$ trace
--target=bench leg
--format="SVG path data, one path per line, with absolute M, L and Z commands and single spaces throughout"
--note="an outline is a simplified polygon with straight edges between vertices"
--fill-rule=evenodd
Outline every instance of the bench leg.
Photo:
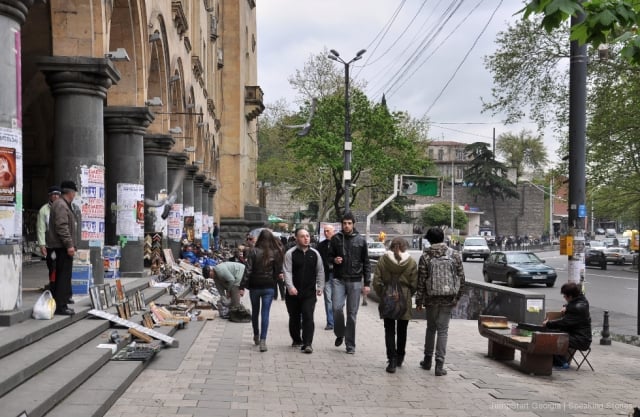
M 524 372 L 529 374 L 542 375 L 551 375 L 553 367 L 553 355 L 545 355 L 533 354 L 522 352 L 521 353 L 520 369 Z
M 488 343 L 488 356 L 497 360 L 514 360 L 515 349 L 503 345 L 495 342 L 489 338 Z

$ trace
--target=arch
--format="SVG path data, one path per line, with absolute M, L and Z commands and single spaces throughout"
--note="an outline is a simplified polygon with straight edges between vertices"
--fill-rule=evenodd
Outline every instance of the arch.
M 166 28 L 162 14 L 157 14 L 148 24 L 153 31 L 149 34 L 148 40 L 149 44 L 148 54 L 147 85 L 147 91 L 146 100 L 151 100 L 158 96 L 162 102 L 162 106 L 158 107 L 153 107 L 152 111 L 157 114 L 155 120 L 148 129 L 149 132 L 156 133 L 167 133 L 170 125 L 170 119 L 167 110 L 169 106 L 168 71 L 169 67 L 168 56 L 169 58 Z

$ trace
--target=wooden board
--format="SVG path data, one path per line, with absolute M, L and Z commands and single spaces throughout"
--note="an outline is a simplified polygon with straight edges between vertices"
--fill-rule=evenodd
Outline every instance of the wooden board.
M 164 342 L 171 346 L 176 347 L 178 346 L 178 341 L 170 336 L 164 334 L 128 320 L 123 319 L 114 314 L 109 313 L 101 310 L 92 309 L 87 312 L 94 316 L 102 318 L 121 325 L 130 329 L 132 328 L 142 333 Z

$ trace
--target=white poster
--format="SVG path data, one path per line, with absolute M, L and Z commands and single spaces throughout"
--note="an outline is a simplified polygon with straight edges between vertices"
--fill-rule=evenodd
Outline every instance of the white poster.
M 209 231 L 209 217 L 207 213 L 203 213 L 202 216 L 202 233 L 208 233 Z
M 0 154 L 0 193 L 4 201 L 0 206 L 0 239 L 19 239 L 22 235 L 22 193 L 23 183 L 22 174 L 23 170 L 22 139 L 22 129 L 0 128 L 0 147 L 3 151 Z
M 195 236 L 200 237 L 202 233 L 202 212 L 196 212 L 194 215 L 194 226 Z
M 80 207 L 82 216 L 81 233 L 81 239 L 84 241 L 89 241 L 89 246 L 94 247 L 100 247 L 104 246 L 105 224 L 105 182 L 104 178 L 105 170 L 104 166 L 95 165 L 90 167 L 82 166 L 80 177 L 81 183 L 80 192 L 76 194 L 76 199 L 73 201 Z
M 183 211 L 183 204 L 173 204 L 169 213 L 167 220 L 167 233 L 168 239 L 175 241 L 180 241 L 182 237 Z
M 144 227 L 144 186 L 141 184 L 117 183 L 117 205 L 116 228 L 116 235 L 121 236 L 125 236 L 130 240 L 138 240 L 143 237 Z

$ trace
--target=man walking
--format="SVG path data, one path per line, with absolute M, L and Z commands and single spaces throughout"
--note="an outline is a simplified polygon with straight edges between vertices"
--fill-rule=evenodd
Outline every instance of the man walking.
M 300 346 L 303 352 L 309 354 L 313 353 L 312 343 L 315 327 L 313 319 L 317 297 L 322 295 L 325 276 L 320 253 L 316 250 L 310 247 L 310 236 L 307 230 L 297 229 L 295 233 L 296 245 L 288 250 L 285 255 L 283 268 L 287 290 L 285 301 L 289 317 L 289 332 L 293 341 L 292 346 Z
M 441 229 L 434 227 L 427 230 L 426 237 L 431 246 L 424 251 L 419 261 L 418 270 L 418 284 L 415 298 L 417 311 L 422 311 L 424 306 L 426 310 L 427 327 L 425 337 L 424 358 L 419 365 L 426 370 L 431 370 L 434 349 L 436 359 L 435 376 L 442 376 L 447 374 L 444 365 L 448 335 L 448 329 L 452 308 L 456 305 L 462 294 L 465 278 L 462 260 L 459 252 L 447 247 L 444 243 L 444 234 Z
M 71 283 L 73 260 L 76 250 L 77 225 L 72 206 L 72 202 L 77 192 L 76 184 L 72 181 L 62 181 L 61 186 L 61 198 L 54 201 L 51 207 L 49 221 L 49 227 L 46 234 L 46 247 L 53 249 L 55 260 L 55 284 L 53 294 L 56 304 L 56 314 L 65 315 L 72 315 L 76 312 L 67 306 L 72 294 Z
M 342 222 L 342 231 L 333 236 L 329 253 L 329 261 L 334 267 L 333 295 L 332 299 L 334 322 L 335 346 L 339 348 L 346 339 L 346 353 L 351 354 L 355 353 L 356 322 L 361 293 L 366 297 L 370 291 L 371 270 L 366 239 L 355 230 L 355 222 L 352 214 L 348 212 L 343 215 Z M 346 323 L 344 311 L 345 301 L 347 314 Z
M 39 210 L 37 220 L 37 235 L 38 243 L 41 254 L 45 257 L 48 270 L 48 280 L 49 288 L 52 292 L 54 290 L 55 274 L 55 262 L 52 258 L 53 250 L 47 247 L 46 239 L 46 235 L 49 225 L 50 212 L 52 204 L 61 197 L 61 189 L 57 186 L 51 186 L 48 190 L 48 202 L 43 205 Z
M 329 256 L 330 242 L 335 232 L 333 225 L 327 224 L 323 228 L 325 239 L 319 243 L 317 249 L 322 258 L 325 277 L 324 294 L 324 302 L 326 317 L 326 325 L 325 330 L 334 330 L 333 306 L 332 302 L 333 276 L 333 264 L 329 262 Z
M 220 247 L 219 240 L 220 230 L 219 226 L 217 222 L 214 222 L 213 227 L 212 235 L 214 243 L 214 249 L 219 251 Z

